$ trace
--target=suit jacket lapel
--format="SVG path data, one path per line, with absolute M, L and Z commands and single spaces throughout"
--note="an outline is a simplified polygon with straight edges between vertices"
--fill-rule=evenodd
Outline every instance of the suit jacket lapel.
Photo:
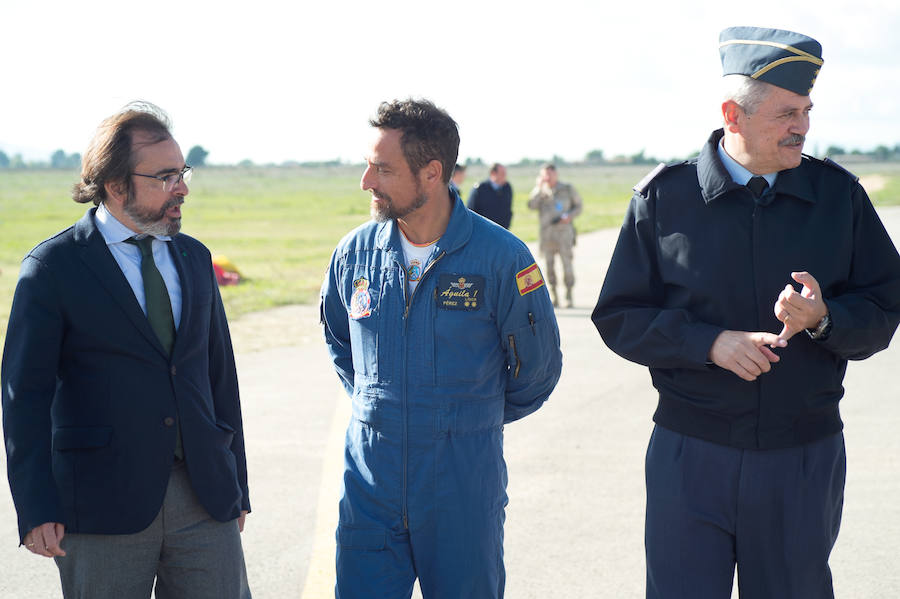
M 75 225 L 74 239 L 81 251 L 81 259 L 123 311 L 138 331 L 162 354 L 167 357 L 166 353 L 139 304 L 132 289 L 106 244 L 93 219 L 96 208 L 92 208 Z

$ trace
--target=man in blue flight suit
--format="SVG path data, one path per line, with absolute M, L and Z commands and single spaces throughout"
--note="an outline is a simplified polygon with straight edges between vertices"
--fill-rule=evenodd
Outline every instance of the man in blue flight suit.
M 535 260 L 521 240 L 468 210 L 448 186 L 460 143 L 457 126 L 447 113 L 427 101 L 408 100 L 382 104 L 372 122 L 375 134 L 360 187 L 371 194 L 372 220 L 349 233 L 335 249 L 322 289 L 321 314 L 327 345 L 339 376 L 352 398 L 352 417 L 346 433 L 345 465 L 337 540 L 337 598 L 409 598 L 417 576 L 425 599 L 500 598 L 504 593 L 503 538 L 507 475 L 502 453 L 503 425 L 537 411 L 553 389 L 561 372 L 559 334 L 550 299 Z
M 820 44 L 806 35 L 781 30 L 737 26 L 721 32 L 720 49 L 727 89 L 722 108 L 724 128 L 714 132 L 695 160 L 659 168 L 637 185 L 592 319 L 607 345 L 625 358 L 648 366 L 660 398 L 646 460 L 647 507 L 646 516 L 647 598 L 730 598 L 736 564 L 741 599 L 817 599 L 834 597 L 828 559 L 838 533 L 843 503 L 845 456 L 839 404 L 847 361 L 863 359 L 887 347 L 900 319 L 900 258 L 857 178 L 833 163 L 801 154 L 812 105 L 808 96 L 822 63 Z

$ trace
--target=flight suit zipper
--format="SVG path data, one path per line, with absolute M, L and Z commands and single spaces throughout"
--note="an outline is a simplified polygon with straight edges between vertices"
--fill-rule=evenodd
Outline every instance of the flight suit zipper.
M 424 281 L 427 275 L 438 261 L 444 256 L 446 252 L 442 252 L 427 265 L 422 274 L 416 287 L 407 298 L 407 284 L 404 275 L 406 271 L 404 265 L 400 264 L 400 280 L 404 295 L 405 307 L 403 315 L 403 386 L 401 410 L 402 414 L 402 478 L 401 501 L 402 517 L 404 529 L 409 529 L 408 516 L 407 483 L 408 467 L 407 469 L 408 453 L 408 361 L 407 357 L 408 345 L 408 328 L 410 307 L 416 292 Z
M 510 350 L 515 358 L 516 362 L 515 367 L 513 373 L 513 378 L 518 378 L 519 373 L 521 365 L 521 362 L 517 352 L 515 340 L 515 336 L 511 334 L 508 337 L 508 343 Z

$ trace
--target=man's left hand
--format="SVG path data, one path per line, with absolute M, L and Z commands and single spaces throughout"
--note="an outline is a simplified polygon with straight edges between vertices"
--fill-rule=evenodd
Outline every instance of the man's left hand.
M 827 313 L 827 307 L 821 295 L 820 285 L 810 273 L 805 272 L 792 272 L 791 277 L 803 286 L 799 294 L 789 283 L 779 295 L 774 305 L 774 312 L 777 319 L 783 323 L 783 328 L 778 337 L 786 341 L 803 329 L 815 328 Z
M 249 512 L 246 510 L 242 510 L 240 515 L 238 519 L 239 531 L 239 532 L 243 532 L 245 523 L 246 517 Z

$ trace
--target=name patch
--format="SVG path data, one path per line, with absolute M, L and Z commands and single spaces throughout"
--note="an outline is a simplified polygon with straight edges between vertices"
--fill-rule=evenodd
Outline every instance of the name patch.
M 484 301 L 484 277 L 477 275 L 455 274 L 441 274 L 438 279 L 435 296 L 438 309 L 472 311 L 480 309 Z

